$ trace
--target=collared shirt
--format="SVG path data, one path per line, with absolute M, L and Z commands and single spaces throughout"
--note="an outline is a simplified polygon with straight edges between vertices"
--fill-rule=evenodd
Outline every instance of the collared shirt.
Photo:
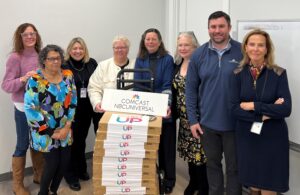
M 214 44 L 213 46 L 211 39 L 209 42 L 209 49 L 213 50 L 217 52 L 219 57 L 221 57 L 225 52 L 231 48 L 230 40 L 232 39 L 229 39 L 227 44 L 226 44 L 225 48 L 221 49 L 216 49 L 218 48 L 214 47 Z

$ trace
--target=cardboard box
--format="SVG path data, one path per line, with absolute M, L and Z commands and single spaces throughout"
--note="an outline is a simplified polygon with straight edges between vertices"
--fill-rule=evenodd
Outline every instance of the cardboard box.
M 156 177 L 154 177 L 151 179 L 136 179 L 118 178 L 113 177 L 111 178 L 102 178 L 96 179 L 98 178 L 93 178 L 93 182 L 94 186 L 98 186 L 115 187 L 143 187 L 154 188 L 158 187 L 155 185 L 157 184 Z
M 142 195 L 140 194 L 158 195 L 158 179 L 156 167 L 157 152 L 159 145 L 162 122 L 162 118 L 158 117 L 153 121 L 145 122 L 145 118 L 139 115 L 119 113 L 106 112 L 103 116 L 99 123 L 94 150 L 93 165 L 93 180 L 94 194 L 104 195 L 115 194 L 135 194 Z M 148 127 L 144 125 L 148 123 Z
M 160 135 L 149 135 L 141 136 L 141 135 L 125 133 L 121 134 L 115 134 L 109 136 L 109 138 L 106 132 L 104 132 L 98 131 L 96 136 L 96 141 L 109 140 L 113 142 L 119 142 L 132 140 L 133 141 L 142 142 L 157 143 L 157 145 L 160 141 Z
M 118 114 L 122 116 L 126 115 L 133 116 L 138 116 L 140 117 L 141 115 L 132 114 L 128 113 L 127 114 L 125 113 L 107 112 L 106 111 L 99 122 L 99 127 L 97 133 L 100 132 L 107 132 L 107 129 L 108 123 L 110 119 L 112 114 Z M 162 117 L 156 117 L 155 120 L 149 121 L 148 128 L 148 135 L 160 135 L 161 133 L 162 121 Z
M 128 164 L 122 163 L 117 165 L 113 164 L 105 164 L 101 163 L 101 164 L 94 163 L 93 166 L 93 173 L 94 171 L 93 177 L 98 179 L 102 177 L 103 176 L 103 172 L 106 172 L 106 176 L 108 171 L 110 174 L 111 175 L 117 175 L 120 173 L 128 173 L 124 176 L 130 175 L 128 176 L 135 175 L 139 175 L 142 177 L 140 178 L 149 179 L 154 178 L 157 172 L 156 168 L 156 164 L 144 164 L 140 165 L 136 164 Z M 119 175 L 121 178 L 122 176 L 122 175 Z
M 96 140 L 95 144 L 94 149 L 95 150 L 102 148 L 106 149 L 119 148 L 124 148 L 124 149 L 128 148 L 132 148 L 150 150 L 158 150 L 159 148 L 159 143 L 139 142 L 134 141 L 130 140 L 126 141 L 114 141 L 116 142 L 105 140 Z
M 151 187 L 147 187 L 143 186 L 139 187 L 127 186 L 117 186 L 113 187 L 103 186 L 99 185 L 99 181 L 95 180 L 93 180 L 94 191 L 94 195 L 105 195 L 103 194 L 112 195 L 117 195 L 126 194 L 126 195 L 130 194 L 135 195 L 144 195 L 142 194 L 151 195 L 157 195 L 159 194 L 159 190 L 158 181 L 154 181 L 156 182 L 156 185 L 152 185 Z
M 118 157 L 136 158 L 142 158 L 157 159 L 157 151 L 155 150 L 141 150 L 131 149 L 133 150 L 127 149 L 110 149 L 108 150 L 102 149 L 98 148 L 100 149 L 95 150 L 93 155 L 94 157 L 94 158 L 106 156 L 104 157 L 115 157 L 120 158 Z

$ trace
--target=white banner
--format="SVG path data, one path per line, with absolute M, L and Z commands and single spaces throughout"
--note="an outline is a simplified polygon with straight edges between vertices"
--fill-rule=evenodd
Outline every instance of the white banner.
M 124 112 L 130 113 L 143 114 L 159 116 L 167 116 L 168 100 L 168 95 L 166 94 L 153 93 L 136 91 L 119 90 L 113 89 L 104 89 L 104 93 L 102 103 L 101 105 L 103 109 L 107 111 Z

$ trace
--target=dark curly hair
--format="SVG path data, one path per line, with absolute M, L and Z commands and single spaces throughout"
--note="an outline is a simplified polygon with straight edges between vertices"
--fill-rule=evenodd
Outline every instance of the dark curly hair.
M 62 65 L 64 62 L 64 52 L 62 48 L 56 45 L 48 45 L 46 46 L 40 51 L 39 56 L 39 64 L 41 68 L 45 68 L 44 62 L 47 58 L 48 53 L 51 51 L 58 52 L 60 56 Z

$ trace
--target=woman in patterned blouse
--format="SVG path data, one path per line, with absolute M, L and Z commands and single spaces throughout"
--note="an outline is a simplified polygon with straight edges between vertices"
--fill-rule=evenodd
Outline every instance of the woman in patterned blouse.
M 174 75 L 172 92 L 173 98 L 173 103 L 172 108 L 173 118 L 179 119 L 179 125 L 178 140 L 177 149 L 181 158 L 188 162 L 188 167 L 190 179 L 189 183 L 187 187 L 184 192 L 184 195 L 191 195 L 195 194 L 195 190 L 199 192 L 196 194 L 208 195 L 208 184 L 206 172 L 206 157 L 200 139 L 194 138 L 190 130 L 186 109 L 185 98 L 185 92 L 186 76 L 190 58 L 195 49 L 199 46 L 199 44 L 192 30 L 180 33 L 177 39 L 177 46 L 175 56 L 175 62 L 176 66 L 173 75 Z
M 72 72 L 69 70 L 62 70 L 61 67 L 63 59 L 63 50 L 59 47 L 55 45 L 48 45 L 39 53 L 39 64 L 41 68 L 28 80 L 24 100 L 26 118 L 31 129 L 30 134 L 31 142 L 31 146 L 34 150 L 43 152 L 45 160 L 45 168 L 41 179 L 39 195 L 48 195 L 49 187 L 52 194 L 56 194 L 63 176 L 63 172 L 68 164 L 70 156 L 70 145 L 72 144 L 71 127 L 71 123 L 73 119 L 77 102 L 76 89 L 73 78 Z

